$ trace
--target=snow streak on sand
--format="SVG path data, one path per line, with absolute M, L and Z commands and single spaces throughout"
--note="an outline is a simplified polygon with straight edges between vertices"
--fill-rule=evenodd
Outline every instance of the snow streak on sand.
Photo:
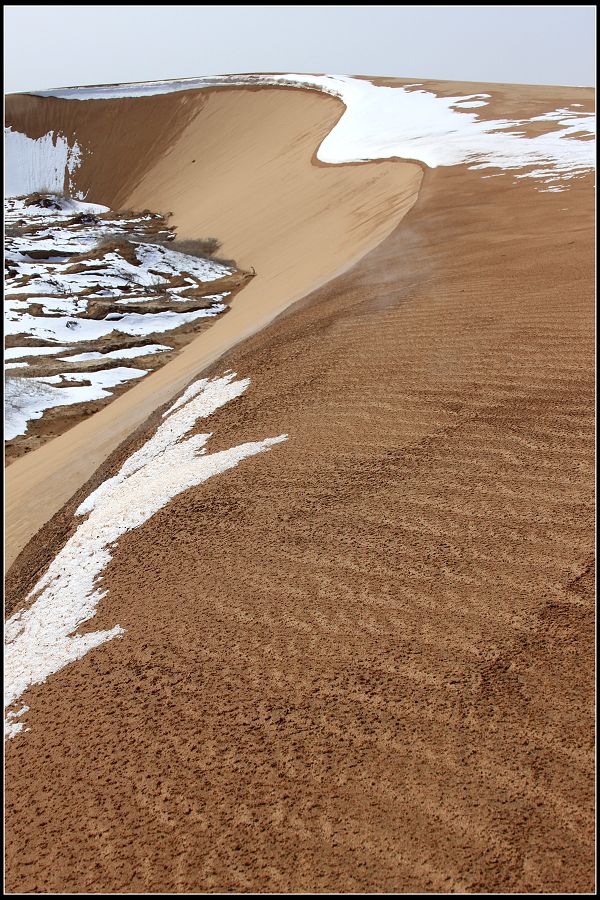
M 34 601 L 31 606 L 9 618 L 5 631 L 5 710 L 15 704 L 31 685 L 42 683 L 51 675 L 103 643 L 125 633 L 119 624 L 108 630 L 76 634 L 77 629 L 95 615 L 96 607 L 107 591 L 100 588 L 98 579 L 110 561 L 114 544 L 125 532 L 141 526 L 175 496 L 235 466 L 243 459 L 268 450 L 272 446 L 288 439 L 286 434 L 247 443 L 211 454 L 204 449 L 211 433 L 197 434 L 183 440 L 199 419 L 207 417 L 225 404 L 241 395 L 249 387 L 250 379 L 235 380 L 235 372 L 219 378 L 199 380 L 194 386 L 195 395 L 176 410 L 172 408 L 164 414 L 162 423 L 146 444 L 128 458 L 118 473 L 99 486 L 78 508 L 77 516 L 87 516 L 52 562 L 27 598 Z M 5 736 L 14 737 L 25 725 L 15 720 L 29 708 L 8 710 L 5 722 Z
M 346 76 L 295 74 L 257 75 L 209 76 L 193 79 L 83 88 L 69 88 L 38 92 L 40 96 L 51 96 L 77 100 L 143 96 L 218 86 L 273 85 L 316 89 L 340 98 L 346 106 L 345 113 L 319 147 L 317 157 L 323 163 L 338 164 L 396 157 L 420 161 L 432 168 L 463 163 L 475 168 L 496 168 L 511 170 L 536 167 L 522 176 L 552 181 L 591 171 L 595 165 L 595 141 L 586 139 L 595 135 L 595 114 L 582 112 L 578 103 L 526 119 L 508 120 L 482 119 L 470 109 L 487 106 L 490 94 L 443 97 L 414 85 L 390 87 L 375 84 L 365 79 Z M 530 137 L 522 128 L 536 123 L 542 133 Z M 551 130 L 542 132 L 546 121 Z

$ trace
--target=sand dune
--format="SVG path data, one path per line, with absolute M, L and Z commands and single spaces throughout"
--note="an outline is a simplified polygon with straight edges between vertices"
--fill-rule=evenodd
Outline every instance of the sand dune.
M 76 177 L 97 179 L 99 203 L 169 208 L 183 235 L 214 233 L 240 264 L 258 271 L 227 315 L 170 363 L 97 415 L 9 468 L 9 552 L 22 550 L 7 579 L 9 613 L 31 604 L 26 595 L 48 570 L 72 592 L 80 522 L 103 566 L 94 602 L 76 636 L 96 648 L 19 694 L 18 729 L 7 746 L 7 888 L 14 891 L 580 893 L 594 890 L 594 278 L 594 195 L 592 174 L 545 184 L 519 170 L 470 168 L 469 163 L 429 169 L 405 160 L 330 167 L 317 164 L 314 150 L 340 117 L 339 101 L 300 89 L 231 89 L 108 101 L 14 99 L 15 125 L 43 135 L 53 120 L 87 143 L 98 124 L 104 144 L 97 172 L 89 158 Z M 188 428 L 187 436 L 220 460 L 234 448 L 252 447 L 252 458 L 186 490 L 172 491 L 178 471 L 155 469 L 169 426 L 167 402 L 200 375 L 218 385 L 228 369 L 239 374 L 237 395 Z M 590 90 L 439 83 L 439 95 L 490 93 L 489 118 L 531 117 L 534 136 L 557 125 L 541 116 L 568 103 L 591 109 Z M 125 112 L 148 138 L 126 177 L 105 134 L 109 123 L 135 149 Z M 110 515 L 120 484 L 146 511 L 126 534 Z M 82 520 L 82 509 L 98 509 L 106 534 Z M 203 394 L 193 385 L 175 404 L 181 410 Z M 174 128 L 168 141 L 153 117 L 160 112 Z M 192 443 L 174 445 L 180 462 Z M 120 535 L 108 556 L 103 542 Z
M 240 340 L 255 332 L 296 300 L 351 265 L 390 232 L 415 201 L 422 174 L 417 164 L 382 163 L 371 166 L 316 166 L 311 163 L 317 146 L 344 110 L 338 100 L 316 93 L 293 90 L 225 91 L 169 96 L 169 103 L 183 107 L 178 115 L 171 111 L 168 122 L 174 121 L 170 147 L 151 136 L 163 114 L 165 97 L 84 103 L 16 97 L 14 112 L 9 99 L 8 116 L 15 128 L 27 128 L 33 137 L 51 122 L 95 149 L 77 176 L 77 186 L 89 192 L 87 196 L 110 206 L 149 208 L 173 213 L 172 221 L 182 238 L 216 234 L 222 242 L 222 254 L 258 274 L 233 303 L 225 318 L 191 344 L 173 361 L 92 417 L 12 465 L 6 475 L 7 563 L 11 563 L 32 536 L 92 474 L 109 453 L 155 409 L 179 392 L 199 370 Z M 48 105 L 42 125 L 33 130 L 30 122 L 42 104 Z M 147 160 L 142 177 L 139 158 Z M 143 115 L 136 112 L 137 105 L 144 106 Z

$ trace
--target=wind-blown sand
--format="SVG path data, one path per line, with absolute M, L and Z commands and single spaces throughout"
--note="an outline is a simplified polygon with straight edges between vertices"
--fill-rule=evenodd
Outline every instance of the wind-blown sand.
M 594 388 L 593 177 L 574 181 L 564 193 L 539 193 L 531 180 L 493 177 L 457 166 L 425 172 L 417 203 L 390 233 L 352 266 L 210 365 L 205 375 L 232 370 L 252 378 L 247 392 L 209 418 L 212 453 L 267 435 L 288 434 L 285 444 L 176 497 L 140 527 L 120 538 L 101 586 L 107 591 L 88 630 L 123 628 L 125 632 L 25 694 L 28 728 L 10 741 L 7 754 L 7 888 L 14 891 L 329 892 L 592 892 L 594 887 L 593 592 Z M 25 549 L 8 580 L 10 613 L 72 532 L 76 507 L 146 441 L 162 415 L 159 409 L 108 460 Z M 504 87 L 495 92 L 496 115 L 513 115 L 527 103 L 564 102 L 565 90 Z M 310 170 L 368 178 L 397 165 L 403 179 L 420 177 L 400 163 Z M 224 229 L 244 228 L 218 204 L 217 187 L 210 212 Z M 180 388 L 195 375 L 208 356 L 182 367 Z M 268 264 L 268 250 L 253 233 L 247 246 Z M 259 277 L 235 299 L 241 308 Z M 317 100 L 336 117 L 335 101 Z M 143 178 L 133 196 L 145 201 Z M 159 162 L 153 189 L 162 189 Z

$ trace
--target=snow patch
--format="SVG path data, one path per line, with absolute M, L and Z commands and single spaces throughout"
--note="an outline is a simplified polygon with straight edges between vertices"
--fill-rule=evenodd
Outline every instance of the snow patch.
M 23 722 L 14 722 L 26 709 L 16 712 L 9 710 L 31 685 L 43 683 L 50 676 L 105 642 L 124 634 L 124 629 L 118 624 L 107 630 L 77 634 L 77 629 L 95 615 L 97 605 L 107 592 L 100 587 L 99 578 L 110 561 L 115 542 L 126 532 L 141 526 L 174 497 L 214 476 L 238 465 L 242 460 L 262 452 L 287 439 L 287 434 L 246 443 L 215 453 L 207 453 L 205 446 L 211 435 L 207 433 L 183 439 L 200 417 L 204 418 L 243 393 L 249 385 L 249 379 L 235 380 L 235 372 L 223 377 L 198 382 L 196 396 L 176 411 L 170 412 L 149 441 L 126 461 L 118 473 L 95 490 L 78 508 L 76 516 L 86 516 L 26 599 L 34 601 L 30 607 L 15 614 L 5 624 L 5 736 L 13 737 L 23 729 Z
M 156 344 L 149 344 L 144 346 L 127 348 L 106 352 L 92 352 L 76 354 L 65 357 L 59 357 L 62 361 L 75 362 L 110 359 L 128 359 L 137 357 L 150 355 L 161 352 L 171 350 L 171 346 Z
M 147 370 L 125 367 L 116 367 L 111 369 L 94 372 L 57 374 L 53 376 L 27 378 L 7 376 L 5 383 L 5 440 L 11 440 L 20 435 L 26 434 L 29 422 L 41 418 L 46 410 L 57 407 L 89 402 L 109 397 L 112 389 L 124 382 L 144 376 Z M 60 385 L 79 381 L 90 382 L 88 384 L 71 387 L 56 387 Z
M 72 146 L 64 136 L 51 131 L 36 140 L 14 130 L 9 125 L 5 130 L 5 196 L 10 197 L 22 196 L 36 192 L 60 192 L 71 187 L 72 176 L 81 163 L 81 151 L 76 141 Z
M 54 340 L 58 342 L 87 342 L 97 340 L 115 331 L 132 336 L 143 336 L 175 329 L 200 318 L 216 316 L 226 308 L 224 304 L 217 304 L 209 309 L 202 309 L 186 313 L 164 312 L 151 314 L 129 313 L 117 316 L 114 312 L 101 321 L 70 316 L 48 317 L 39 317 L 24 313 L 16 308 L 17 301 L 6 302 L 6 334 L 25 334 L 40 340 Z
M 4 354 L 5 360 L 21 359 L 38 355 L 54 355 L 60 352 L 66 352 L 69 348 L 65 346 L 54 346 L 50 347 L 16 347 L 5 349 Z

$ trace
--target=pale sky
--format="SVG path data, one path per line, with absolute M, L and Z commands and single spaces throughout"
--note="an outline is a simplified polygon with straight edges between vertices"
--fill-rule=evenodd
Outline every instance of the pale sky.
M 5 6 L 5 92 L 14 92 L 68 86 L 153 80 L 244 72 L 295 72 L 382 75 L 418 78 L 587 86 L 594 85 L 595 59 L 595 6 L 219 6 Z

